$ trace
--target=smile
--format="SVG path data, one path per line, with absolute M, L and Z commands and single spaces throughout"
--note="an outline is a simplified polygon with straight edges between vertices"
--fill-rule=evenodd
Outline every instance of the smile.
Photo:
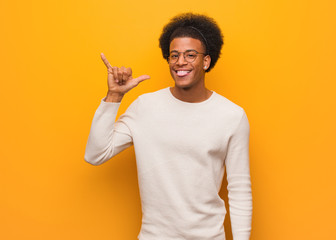
M 178 73 L 176 74 L 178 75 L 176 76 L 183 77 L 187 75 L 192 71 L 188 70 L 190 71 L 184 70 L 178 70 L 174 72 Z

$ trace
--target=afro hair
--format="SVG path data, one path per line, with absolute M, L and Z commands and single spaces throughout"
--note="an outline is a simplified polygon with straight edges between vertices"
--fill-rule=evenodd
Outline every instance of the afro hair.
M 201 41 L 206 50 L 206 54 L 210 55 L 211 59 L 210 67 L 205 71 L 208 72 L 213 68 L 217 61 L 220 56 L 221 49 L 223 44 L 223 36 L 221 31 L 215 20 L 205 15 L 190 13 L 183 13 L 172 18 L 168 24 L 164 26 L 163 30 L 159 39 L 159 45 L 161 49 L 164 59 L 168 60 L 170 44 L 173 39 L 180 37 L 189 37 L 197 39 Z

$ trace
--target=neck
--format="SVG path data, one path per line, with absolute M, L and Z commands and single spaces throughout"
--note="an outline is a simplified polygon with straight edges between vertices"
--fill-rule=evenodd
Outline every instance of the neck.
M 208 90 L 203 84 L 203 86 L 195 88 L 194 87 L 188 88 L 171 87 L 170 90 L 173 95 L 173 96 L 182 101 L 193 103 L 201 102 L 206 100 L 212 95 L 212 91 Z

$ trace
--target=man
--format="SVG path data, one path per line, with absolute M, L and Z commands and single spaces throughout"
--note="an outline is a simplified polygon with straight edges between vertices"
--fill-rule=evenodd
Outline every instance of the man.
M 233 236 L 234 240 L 246 240 L 250 238 L 252 209 L 252 199 L 249 166 L 249 123 L 244 109 L 224 97 L 205 88 L 205 73 L 213 68 L 219 57 L 223 41 L 221 31 L 213 19 L 203 15 L 187 13 L 175 17 L 165 26 L 159 40 L 163 56 L 168 62 L 171 75 L 174 80 L 174 86 L 139 96 L 119 119 L 115 121 L 117 111 L 124 94 L 149 77 L 147 74 L 133 79 L 131 68 L 113 68 L 102 53 L 101 57 L 108 69 L 108 89 L 107 96 L 103 98 L 94 116 L 85 154 L 85 160 L 94 165 L 101 164 L 133 144 L 136 156 L 140 194 L 143 215 L 141 230 L 138 236 L 138 240 L 224 240 L 225 236 L 223 224 L 226 212 L 224 201 L 217 195 L 220 189 L 225 167 L 227 172 L 229 205 Z

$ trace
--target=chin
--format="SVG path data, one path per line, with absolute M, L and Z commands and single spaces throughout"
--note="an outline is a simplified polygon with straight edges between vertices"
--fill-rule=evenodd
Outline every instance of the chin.
M 177 76 L 173 76 L 173 79 L 175 83 L 175 86 L 180 88 L 184 88 L 191 87 L 192 85 L 192 81 L 188 78 L 181 78 Z
M 175 86 L 178 87 L 182 88 L 187 87 L 188 87 L 192 84 L 186 79 L 184 79 L 174 78 Z
M 193 85 L 191 84 L 179 84 L 179 83 L 175 81 L 175 87 L 178 88 L 182 89 L 187 90 L 191 88 L 192 88 Z

